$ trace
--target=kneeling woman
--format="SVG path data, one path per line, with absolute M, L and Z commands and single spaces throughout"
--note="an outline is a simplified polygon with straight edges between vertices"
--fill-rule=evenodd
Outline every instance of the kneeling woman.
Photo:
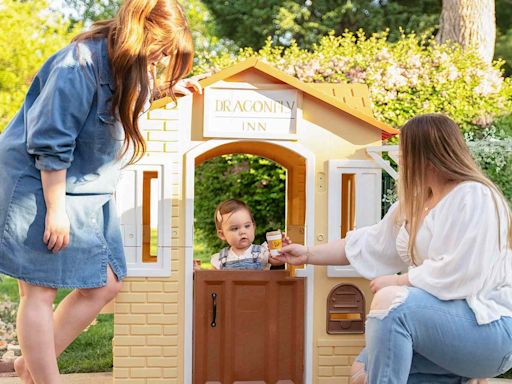
M 465 383 L 471 378 L 494 377 L 512 368 L 512 218 L 507 202 L 496 186 L 482 174 L 472 158 L 456 123 L 444 115 L 430 114 L 414 117 L 400 129 L 400 161 L 399 200 L 379 223 L 347 233 L 346 239 L 309 248 L 295 244 L 284 247 L 280 259 L 291 264 L 350 264 L 362 275 L 371 280 L 370 287 L 375 294 L 368 317 L 366 329 L 366 346 L 354 365 L 353 382 L 374 384 L 399 383 Z

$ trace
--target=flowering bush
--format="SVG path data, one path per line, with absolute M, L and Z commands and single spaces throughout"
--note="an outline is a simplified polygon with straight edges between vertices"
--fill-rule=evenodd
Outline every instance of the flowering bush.
M 469 147 L 473 156 L 483 170 L 497 185 L 502 191 L 512 206 L 512 136 L 504 137 L 503 133 L 497 130 L 496 126 L 492 126 L 484 130 L 481 138 L 476 139 L 472 133 L 466 135 Z
M 256 56 L 304 82 L 365 83 L 369 88 L 375 117 L 397 128 L 410 118 L 420 113 L 435 112 L 445 112 L 459 123 L 465 132 L 488 127 L 496 117 L 509 113 L 512 108 L 512 80 L 503 77 L 501 69 L 503 62 L 485 63 L 472 51 L 464 51 L 458 45 L 436 44 L 431 37 L 403 34 L 400 40 L 394 43 L 388 42 L 388 32 L 379 33 L 368 37 L 361 31 L 356 34 L 348 32 L 341 36 L 327 35 L 312 50 L 301 49 L 294 45 L 288 48 L 272 45 L 270 40 L 257 52 L 249 48 L 241 50 L 236 58 L 226 53 L 217 57 L 207 56 L 201 57 L 195 72 L 216 71 L 252 56 Z

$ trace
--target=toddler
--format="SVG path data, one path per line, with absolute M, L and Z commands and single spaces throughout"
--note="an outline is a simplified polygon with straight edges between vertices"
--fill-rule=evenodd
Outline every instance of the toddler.
M 211 257 L 211 264 L 214 269 L 263 270 L 270 269 L 270 265 L 280 265 L 284 263 L 271 257 L 266 243 L 259 245 L 253 244 L 255 234 L 256 224 L 251 210 L 244 202 L 234 199 L 230 199 L 219 204 L 215 210 L 214 219 L 218 237 L 229 245 Z

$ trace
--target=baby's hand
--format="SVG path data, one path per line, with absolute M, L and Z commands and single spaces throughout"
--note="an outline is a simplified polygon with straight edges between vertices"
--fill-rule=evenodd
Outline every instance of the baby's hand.
M 276 266 L 283 265 L 284 263 L 284 261 L 282 261 L 274 257 L 269 254 L 268 261 L 272 266 Z
M 283 232 L 282 235 L 282 245 L 285 246 L 292 244 L 292 242 L 290 238 L 286 235 L 287 234 Z

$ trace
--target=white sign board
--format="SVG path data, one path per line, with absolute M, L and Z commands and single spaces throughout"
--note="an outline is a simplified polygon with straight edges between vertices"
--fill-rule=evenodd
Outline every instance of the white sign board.
M 295 89 L 264 89 L 230 88 L 207 88 L 204 92 L 204 137 L 243 138 L 288 139 L 297 138 L 297 122 L 300 117 L 300 98 L 301 94 Z

